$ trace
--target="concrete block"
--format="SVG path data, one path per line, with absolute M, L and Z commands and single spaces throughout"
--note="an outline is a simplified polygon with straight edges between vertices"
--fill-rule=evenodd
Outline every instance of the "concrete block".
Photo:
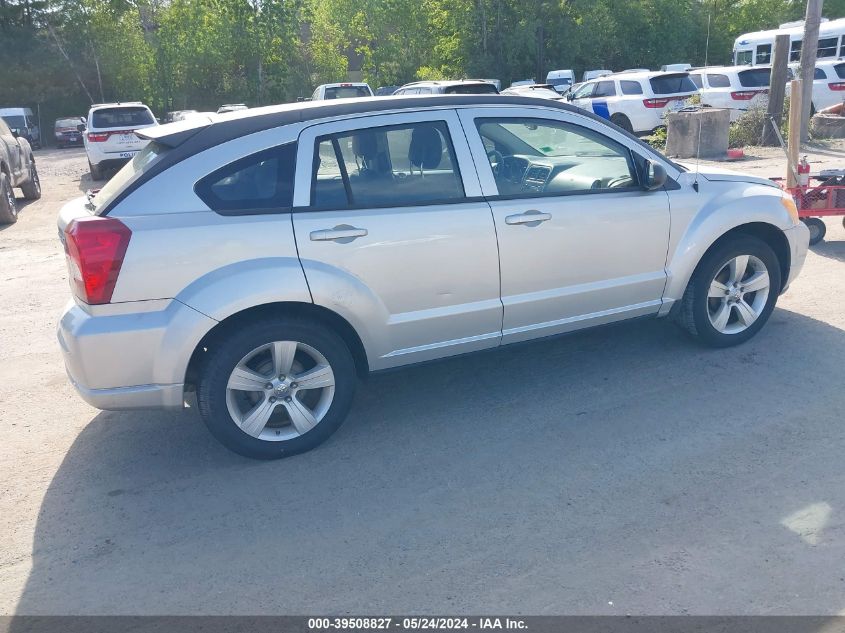
M 724 158 L 728 148 L 728 136 L 730 121 L 730 111 L 726 109 L 703 108 L 699 110 L 669 113 L 666 118 L 667 122 L 667 139 L 666 154 L 673 157 L 684 158 L 693 158 L 699 154 L 699 125 L 701 126 L 700 143 L 700 157 L 705 158 Z

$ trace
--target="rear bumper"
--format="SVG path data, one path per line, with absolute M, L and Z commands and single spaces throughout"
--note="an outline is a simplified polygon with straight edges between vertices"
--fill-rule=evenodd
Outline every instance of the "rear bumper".
M 189 361 L 198 342 L 217 322 L 177 301 L 165 300 L 90 307 L 82 307 L 72 300 L 66 307 L 59 322 L 57 335 L 69 378 L 84 400 L 98 408 L 113 410 L 148 408 L 177 408 L 182 407 L 185 375 Z
M 797 225 L 783 232 L 786 237 L 789 244 L 790 254 L 790 268 L 788 276 L 783 285 L 782 292 L 786 291 L 788 287 L 800 273 L 804 264 L 808 250 L 810 233 L 808 228 L 803 222 L 799 222 Z

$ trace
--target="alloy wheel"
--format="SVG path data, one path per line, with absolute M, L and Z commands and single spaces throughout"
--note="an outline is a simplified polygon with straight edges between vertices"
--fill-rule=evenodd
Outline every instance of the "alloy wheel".
M 743 332 L 757 320 L 765 308 L 771 288 L 769 273 L 764 263 L 758 258 L 752 255 L 739 255 L 728 260 L 718 271 L 710 283 L 707 301 L 707 311 L 710 322 L 717 331 L 723 334 L 737 334 Z

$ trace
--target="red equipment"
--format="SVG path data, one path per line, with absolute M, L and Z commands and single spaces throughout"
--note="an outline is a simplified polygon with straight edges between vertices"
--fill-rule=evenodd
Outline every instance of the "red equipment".
M 807 184 L 794 187 L 787 187 L 782 179 L 776 178 L 772 179 L 780 184 L 784 190 L 791 194 L 797 207 L 799 216 L 810 230 L 810 245 L 823 241 L 826 231 L 826 225 L 820 218 L 826 216 L 845 216 L 845 170 L 822 170 L 817 176 L 809 176 L 809 165 L 803 160 L 796 168 L 802 181 L 807 173 Z M 818 184 L 811 184 L 814 180 Z M 845 226 L 845 217 L 842 224 Z

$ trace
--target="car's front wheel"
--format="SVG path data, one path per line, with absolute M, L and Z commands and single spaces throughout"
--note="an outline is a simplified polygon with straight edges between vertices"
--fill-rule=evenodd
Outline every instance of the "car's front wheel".
M 28 181 L 21 186 L 22 191 L 25 199 L 30 200 L 36 200 L 41 198 L 42 191 L 39 177 L 34 159 L 30 159 L 30 176 Z
M 0 224 L 10 224 L 16 222 L 18 218 L 18 212 L 16 200 L 9 176 L 5 172 L 0 172 Z
M 260 459 L 275 459 L 308 451 L 323 442 L 342 424 L 352 403 L 356 379 L 354 361 L 344 341 L 330 329 L 312 323 L 290 319 L 267 319 L 237 329 L 211 345 L 197 391 L 199 410 L 211 433 L 230 450 L 248 457 Z
M 678 323 L 704 344 L 715 347 L 725 347 L 739 344 L 748 340 L 762 328 L 773 310 L 781 287 L 781 274 L 778 260 L 773 250 L 763 241 L 752 236 L 738 236 L 729 239 L 710 251 L 699 264 L 685 292 L 678 315 Z

